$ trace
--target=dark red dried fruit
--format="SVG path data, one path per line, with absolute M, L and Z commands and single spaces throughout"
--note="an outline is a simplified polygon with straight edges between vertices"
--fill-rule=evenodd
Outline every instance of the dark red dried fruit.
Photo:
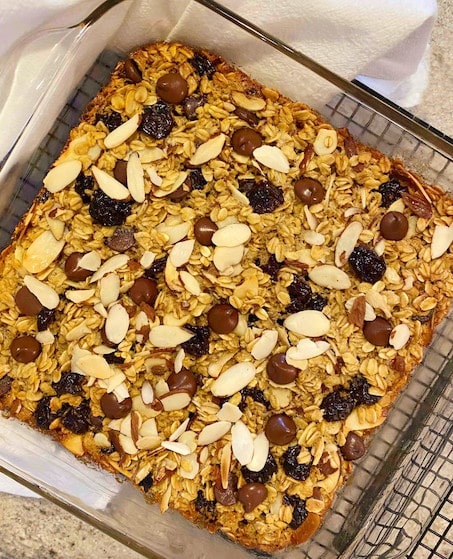
M 355 247 L 349 258 L 349 262 L 354 271 L 361 281 L 372 283 L 379 281 L 383 276 L 386 270 L 386 265 L 384 259 L 380 256 L 372 249 L 364 245 L 359 245 L 361 246 Z
M 371 405 L 379 401 L 380 397 L 378 396 L 369 394 L 369 390 L 370 386 L 369 382 L 362 375 L 358 375 L 352 378 L 349 390 L 351 397 L 355 400 L 355 405 L 359 405 L 364 404 Z
M 241 471 L 242 475 L 244 479 L 247 483 L 256 482 L 264 484 L 268 482 L 277 471 L 278 467 L 273 455 L 269 452 L 266 462 L 264 466 L 261 470 L 257 472 L 249 470 L 246 466 L 242 466 Z
M 113 111 L 112 112 L 99 114 L 97 115 L 97 119 L 103 122 L 109 131 L 110 132 L 114 130 L 119 127 L 122 123 L 122 118 L 120 113 Z
M 165 256 L 158 259 L 154 260 L 153 264 L 146 270 L 144 274 L 147 278 L 156 279 L 157 275 L 158 275 L 164 272 L 166 266 L 167 256 Z
M 288 313 L 294 313 L 309 309 L 321 311 L 327 303 L 327 299 L 319 294 L 317 293 L 313 293 L 310 285 L 300 276 L 294 276 L 293 282 L 288 287 L 288 292 L 292 302 L 285 308 Z
M 431 219 L 433 212 L 432 206 L 430 202 L 424 198 L 420 196 L 408 193 L 409 192 L 403 192 L 401 195 L 404 203 L 411 211 L 413 213 L 419 217 L 426 219 Z
M 197 168 L 190 171 L 189 177 L 186 181 L 192 190 L 202 190 L 206 186 L 207 182 L 204 177 L 202 173 L 201 169 Z
M 377 190 L 381 195 L 381 206 L 388 207 L 394 202 L 400 198 L 403 192 L 407 192 L 407 187 L 402 185 L 396 180 L 389 180 L 379 186 Z
M 163 101 L 159 101 L 152 105 L 145 107 L 142 116 L 142 120 L 138 129 L 156 139 L 163 139 L 169 135 L 175 123 L 169 105 Z
M 271 213 L 284 203 L 284 198 L 282 190 L 274 185 L 265 180 L 254 183 L 254 185 L 245 193 L 255 213 L 260 214 Z
M 191 59 L 189 59 L 189 62 L 200 76 L 207 75 L 210 79 L 216 70 L 216 69 L 212 62 L 209 61 L 207 57 L 199 53 L 195 53 L 194 57 Z
M 336 389 L 326 396 L 325 396 L 320 406 L 320 408 L 324 410 L 323 418 L 329 422 L 337 421 L 346 419 L 352 411 L 355 405 L 355 402 L 352 396 L 348 393 L 343 392 L 341 389 Z
M 293 507 L 292 519 L 289 525 L 293 529 L 297 529 L 304 521 L 308 517 L 308 512 L 306 508 L 305 501 L 296 495 L 291 495 L 285 494 L 283 497 L 283 503 Z
M 105 226 L 115 226 L 122 225 L 130 214 L 132 209 L 132 202 L 114 200 L 108 196 L 101 190 L 98 189 L 94 191 L 89 207 L 89 212 L 93 220 Z
M 43 307 L 39 312 L 37 316 L 37 327 L 39 332 L 46 330 L 51 322 L 55 319 L 55 309 L 50 309 Z
M 49 429 L 49 427 L 52 422 L 57 416 L 51 412 L 50 407 L 51 396 L 47 396 L 38 401 L 37 407 L 34 413 L 34 416 L 37 426 L 42 429 Z
M 277 281 L 279 271 L 283 265 L 283 262 L 278 262 L 274 254 L 270 254 L 268 260 L 266 264 L 258 264 L 261 268 L 263 272 L 269 274 L 269 275 L 273 281 Z
M 76 434 L 82 434 L 87 432 L 90 428 L 90 423 L 91 409 L 88 401 L 84 400 L 79 406 L 75 407 L 70 406 L 64 414 L 61 421 L 64 427 Z
M 6 394 L 10 391 L 12 384 L 13 379 L 10 376 L 6 375 L 0 379 L 0 397 L 4 396 Z
M 191 355 L 198 357 L 205 355 L 209 352 L 209 341 L 210 331 L 209 327 L 205 326 L 198 326 L 186 325 L 183 327 L 189 330 L 195 334 L 192 338 L 182 344 L 181 345 L 185 352 Z
M 344 139 L 344 144 L 345 152 L 348 158 L 351 158 L 352 156 L 357 155 L 357 148 L 356 143 L 354 139 L 351 135 L 347 135 Z
M 241 401 L 238 406 L 242 412 L 244 411 L 246 406 L 246 398 L 249 397 L 254 401 L 263 405 L 266 409 L 270 409 L 270 402 L 266 399 L 262 390 L 256 387 L 245 387 L 240 391 L 241 397 Z
M 51 384 L 58 397 L 66 394 L 77 395 L 81 395 L 83 392 L 83 385 L 85 384 L 86 378 L 85 376 L 77 373 L 71 372 L 63 372 L 59 381 Z
M 301 449 L 300 445 L 295 445 L 289 447 L 285 452 L 282 457 L 283 468 L 286 474 L 287 475 L 298 481 L 303 481 L 308 478 L 312 464 L 300 464 L 297 459 L 300 453 Z
M 216 507 L 215 509 L 216 501 L 214 500 L 207 500 L 204 495 L 202 490 L 198 490 L 196 499 L 195 500 L 195 509 L 201 514 L 208 520 L 215 520 L 216 516 Z
M 139 484 L 139 485 L 146 493 L 150 490 L 154 483 L 152 472 L 151 471 Z
M 198 119 L 197 110 L 198 108 L 203 106 L 206 102 L 206 96 L 204 95 L 198 96 L 194 95 L 190 95 L 185 98 L 182 103 L 183 110 L 184 114 L 187 119 L 192 121 Z
M 81 198 L 84 203 L 89 203 L 91 198 L 91 193 L 93 189 L 94 185 L 94 176 L 86 176 L 82 171 L 78 176 L 75 182 L 74 187 L 75 191 Z

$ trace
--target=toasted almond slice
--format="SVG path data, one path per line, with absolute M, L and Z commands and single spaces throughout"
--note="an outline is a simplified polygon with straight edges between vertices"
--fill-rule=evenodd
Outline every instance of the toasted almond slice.
M 109 379 L 107 379 L 106 385 L 106 389 L 108 393 L 110 393 L 114 391 L 119 385 L 123 383 L 126 378 L 125 374 L 121 371 L 118 371 L 113 374 Z
M 197 279 L 187 271 L 180 271 L 179 274 L 182 283 L 188 292 L 193 295 L 197 296 L 201 294 L 201 288 L 199 283 Z
M 253 363 L 244 361 L 237 363 L 219 375 L 213 383 L 211 387 L 211 391 L 214 396 L 223 397 L 230 396 L 241 390 L 243 388 L 255 377 L 256 369 Z
M 326 352 L 330 348 L 330 344 L 327 342 L 322 340 L 316 341 L 310 340 L 309 338 L 305 338 L 300 340 L 297 347 L 292 347 L 287 350 L 286 354 L 289 359 L 298 361 L 315 357 L 319 356 Z
M 187 263 L 189 260 L 192 254 L 195 242 L 195 239 L 190 239 L 179 242 L 173 246 L 169 254 L 169 258 L 174 266 L 177 268 Z
M 128 120 L 123 123 L 112 131 L 106 136 L 104 140 L 104 144 L 107 149 L 112 149 L 119 146 L 131 137 L 137 130 L 140 123 L 140 115 L 136 114 Z
M 114 344 L 119 344 L 125 337 L 129 328 L 129 316 L 125 308 L 120 303 L 116 303 L 110 307 L 105 324 L 105 334 L 108 340 Z
M 220 133 L 202 144 L 197 148 L 195 152 L 192 156 L 190 160 L 190 164 L 194 166 L 198 166 L 218 157 L 222 150 L 226 140 L 226 134 Z
M 343 290 L 348 289 L 351 285 L 351 281 L 348 275 L 341 269 L 329 264 L 325 264 L 323 265 L 317 266 L 309 272 L 309 278 L 316 284 L 322 287 L 326 287 L 326 288 Z
M 125 382 L 121 383 L 116 387 L 112 391 L 117 399 L 118 402 L 121 402 L 130 397 L 130 396 L 129 392 L 125 383 L 123 383 Z
M 332 129 L 323 128 L 319 130 L 319 131 L 313 145 L 314 150 L 317 155 L 325 155 L 330 154 L 334 152 L 337 146 L 337 135 L 336 131 Z
M 231 465 L 231 446 L 228 442 L 228 444 L 224 445 L 221 452 L 221 457 L 220 464 L 221 482 L 223 489 L 227 489 L 228 485 L 230 469 Z
M 258 97 L 246 96 L 243 92 L 237 91 L 233 91 L 231 94 L 233 101 L 236 105 L 249 111 L 254 112 L 262 110 L 266 107 L 266 103 L 265 99 Z
M 216 415 L 219 420 L 224 421 L 228 421 L 234 423 L 240 419 L 242 415 L 242 412 L 239 407 L 229 402 L 225 402 L 222 407 Z
M 165 234 L 168 237 L 167 244 L 171 245 L 176 243 L 180 241 L 186 237 L 190 229 L 190 222 L 184 222 L 177 224 L 173 225 L 167 224 L 164 222 L 156 227 L 157 232 Z
M 150 251 L 145 251 L 140 259 L 140 264 L 146 269 L 150 268 L 154 261 L 156 257 L 156 254 Z
M 127 264 L 129 260 L 129 256 L 125 254 L 118 254 L 113 256 L 104 262 L 93 275 L 90 280 L 90 283 L 96 282 L 98 280 L 108 273 L 113 272 L 121 268 Z
M 431 248 L 431 257 L 433 260 L 440 257 L 448 250 L 450 246 L 453 241 L 453 225 L 449 226 L 441 225 L 435 225 L 434 232 L 432 237 Z
M 93 307 L 93 308 L 98 314 L 104 318 L 108 317 L 107 316 L 107 311 L 103 305 L 101 304 L 103 303 L 96 303 Z
M 101 344 L 99 345 L 94 347 L 93 349 L 94 353 L 101 355 L 108 355 L 115 352 L 116 350 L 116 348 L 110 348 L 103 344 Z
M 144 404 L 151 404 L 154 400 L 154 391 L 152 386 L 149 380 L 145 380 L 142 386 L 141 393 L 141 397 Z
M 64 221 L 51 217 L 48 212 L 46 215 L 46 220 L 49 226 L 49 228 L 52 233 L 57 240 L 61 240 L 63 238 L 65 230 L 65 225 Z
M 35 295 L 42 305 L 48 309 L 55 309 L 58 305 L 60 300 L 57 292 L 49 285 L 45 283 L 30 275 L 26 275 L 24 278 L 24 283 L 25 285 L 33 295 Z
M 52 193 L 56 193 L 62 190 L 74 181 L 82 170 L 82 163 L 78 160 L 70 160 L 61 163 L 52 168 L 43 180 L 43 183 L 47 190 Z
M 263 145 L 254 150 L 253 153 L 254 158 L 260 163 L 271 169 L 284 173 L 288 173 L 290 168 L 289 162 L 285 154 L 277 146 Z
M 182 369 L 185 356 L 185 352 L 183 348 L 180 348 L 177 353 L 175 357 L 174 364 L 174 371 L 175 373 L 179 373 Z
M 278 340 L 278 332 L 275 330 L 264 330 L 260 338 L 256 342 L 253 347 L 251 353 L 253 358 L 259 360 L 264 359 L 269 356 L 272 352 Z
M 94 435 L 93 439 L 97 447 L 104 448 L 106 449 L 111 447 L 111 443 L 107 436 L 103 433 L 99 432 Z
M 269 441 L 263 431 L 257 435 L 253 441 L 253 456 L 250 462 L 246 464 L 247 469 L 252 471 L 257 472 L 261 471 L 264 467 L 268 457 L 269 449 Z
M 310 228 L 310 230 L 315 231 L 318 225 L 318 221 L 316 217 L 312 213 L 307 205 L 304 205 L 303 210 L 304 208 L 304 213 L 306 217 L 308 225 Z
M 214 378 L 217 378 L 221 372 L 224 366 L 237 352 L 233 351 L 231 352 L 226 352 L 220 353 L 216 355 L 216 361 L 212 362 L 208 365 L 208 375 Z
M 231 427 L 232 443 L 232 450 L 233 454 L 240 464 L 244 466 L 251 462 L 252 458 L 253 458 L 254 446 L 252 435 L 248 427 L 240 419 Z
M 99 283 L 100 289 L 99 293 L 101 302 L 106 307 L 111 304 L 117 301 L 120 293 L 120 280 L 119 276 L 115 273 L 109 273 L 101 278 Z
M 163 182 L 163 178 L 159 176 L 155 168 L 153 167 L 148 167 L 147 166 L 146 171 L 153 185 L 157 187 L 161 187 Z
M 356 245 L 363 228 L 362 224 L 357 221 L 350 223 L 344 230 L 338 239 L 335 251 L 335 264 L 338 268 L 344 266 L 347 262 Z
M 389 344 L 396 350 L 400 350 L 406 345 L 410 338 L 410 332 L 409 328 L 406 324 L 402 323 L 394 327 L 390 335 L 389 340 Z
M 244 247 L 241 245 L 233 247 L 215 247 L 214 251 L 213 260 L 215 266 L 219 272 L 224 272 L 233 266 L 240 263 L 244 254 Z
M 188 173 L 182 170 L 173 184 L 167 188 L 159 188 L 153 191 L 153 196 L 160 198 L 167 196 L 172 193 L 176 191 L 185 181 L 187 179 Z M 163 180 L 161 184 L 164 184 Z
M 188 417 L 182 422 L 174 432 L 170 435 L 169 440 L 170 441 L 174 441 L 178 439 L 186 430 L 190 422 L 191 417 Z
M 189 405 L 191 401 L 191 397 L 189 393 L 185 391 L 179 390 L 174 390 L 160 396 L 160 400 L 165 411 L 173 411 L 183 409 Z
M 124 435 L 125 434 L 120 433 L 119 436 L 119 442 L 123 450 L 126 454 L 132 455 L 137 454 L 138 450 L 132 438 Z
M 207 445 L 218 440 L 219 440 L 229 432 L 232 424 L 228 421 L 218 421 L 213 423 L 206 425 L 198 435 L 198 445 L 201 446 Z
M 58 240 L 55 238 L 51 231 L 47 230 L 38 236 L 26 250 L 22 260 L 22 264 L 27 271 L 32 274 L 37 274 L 45 270 L 60 254 L 65 244 L 64 239 Z
M 382 409 L 377 403 L 372 406 L 369 406 L 365 415 L 363 412 L 363 407 L 357 407 L 349 414 L 345 421 L 345 426 L 347 431 L 358 431 L 372 429 L 382 424 L 386 418 L 386 414 L 384 414 Z
M 195 335 L 190 331 L 178 326 L 164 325 L 159 325 L 152 328 L 149 336 L 149 340 L 154 347 L 175 347 L 187 341 Z
M 127 187 L 133 199 L 138 203 L 143 203 L 145 199 L 145 192 L 144 171 L 137 151 L 130 154 L 127 164 Z
M 45 329 L 47 330 L 40 331 L 36 333 L 35 338 L 37 341 L 43 345 L 50 345 L 54 343 L 55 339 L 54 335 L 52 333 L 49 329 Z
M 372 306 L 367 302 L 365 302 L 365 311 L 364 320 L 367 321 L 371 321 L 375 320 L 376 316 L 376 315 Z M 348 299 L 345 303 L 345 307 L 348 312 L 353 308 L 354 302 L 358 297 L 364 297 L 364 295 L 358 295 L 358 296 Z
M 138 152 L 142 163 L 145 164 L 160 160 L 165 157 L 165 152 L 161 148 L 155 147 L 146 147 Z
M 152 450 L 158 448 L 161 444 L 161 437 L 158 435 L 149 435 L 143 436 L 138 438 L 136 445 L 139 450 Z
M 303 233 L 302 237 L 305 243 L 315 246 L 321 246 L 324 244 L 325 240 L 325 236 L 322 234 L 310 229 L 303 232 Z
M 200 466 L 198 460 L 198 454 L 193 452 L 181 459 L 181 466 L 178 471 L 181 477 L 187 479 L 194 479 L 199 472 Z
M 102 191 L 108 196 L 112 199 L 117 200 L 126 200 L 130 198 L 130 193 L 128 189 L 121 183 L 112 176 L 106 172 L 93 165 L 91 168 L 93 175 Z
M 147 436 L 157 436 L 158 434 L 157 426 L 155 418 L 150 418 L 148 419 L 144 420 L 139 429 L 139 434 L 144 437 Z
M 311 337 L 319 337 L 327 334 L 330 328 L 330 319 L 320 311 L 314 310 L 304 310 L 288 316 L 284 322 L 284 326 L 290 331 L 300 335 Z
M 241 223 L 233 223 L 220 228 L 212 235 L 212 242 L 215 246 L 230 247 L 234 247 L 239 245 L 243 245 L 251 238 L 251 229 L 247 224 Z
M 185 456 L 191 453 L 191 451 L 189 447 L 183 443 L 175 441 L 163 441 L 161 444 L 162 447 L 166 449 L 181 455 Z
M 87 335 L 92 333 L 92 330 L 87 324 L 85 319 L 81 324 L 77 325 L 66 333 L 66 341 L 70 342 L 73 341 L 78 340 Z
M 114 374 L 107 361 L 102 356 L 88 353 L 80 356 L 76 361 L 73 372 L 78 372 L 84 375 L 102 379 L 107 379 Z
M 95 251 L 91 251 L 86 253 L 82 256 L 78 262 L 78 266 L 86 270 L 92 271 L 94 272 L 98 270 L 101 265 L 101 258 L 99 254 Z

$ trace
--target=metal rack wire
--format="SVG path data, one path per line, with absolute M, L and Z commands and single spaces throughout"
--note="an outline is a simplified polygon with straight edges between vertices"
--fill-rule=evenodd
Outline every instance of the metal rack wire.
M 364 558 L 449 559 L 453 551 L 453 387 L 452 379 L 453 361 L 453 322 L 449 319 L 443 323 L 426 355 L 423 365 L 417 369 L 409 386 L 401 395 L 387 422 L 377 433 L 367 455 L 357 466 L 352 482 L 343 489 L 322 529 L 313 540 L 290 553 L 288 557 L 312 559 Z M 346 127 L 359 140 L 393 157 L 401 157 L 408 166 L 421 174 L 428 180 L 453 191 L 453 161 L 379 114 L 347 95 L 341 93 L 323 109 L 324 116 L 336 127 Z M 21 179 L 14 195 L 0 220 L 0 246 L 7 245 L 15 226 L 40 190 L 43 176 L 64 145 L 70 130 L 74 127 L 87 103 L 107 80 L 118 59 L 116 53 L 104 52 L 80 85 L 35 153 Z

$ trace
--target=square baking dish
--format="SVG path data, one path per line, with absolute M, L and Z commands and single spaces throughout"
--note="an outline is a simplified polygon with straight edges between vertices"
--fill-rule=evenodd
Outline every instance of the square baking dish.
M 311 559 L 415 557 L 415 550 L 422 548 L 425 535 L 439 511 L 451 500 L 453 420 L 453 328 L 451 316 L 440 325 L 422 364 L 416 370 L 409 384 L 399 397 L 386 422 L 374 435 L 367 454 L 358 462 L 348 483 L 338 494 L 324 524 L 312 540 L 300 546 L 274 554 L 283 559 Z M 148 504 L 141 493 L 129 484 L 91 466 L 81 463 L 62 447 L 45 436 L 16 421 L 0 417 L 0 470 L 148 557 L 192 559 L 215 556 L 224 558 L 270 557 L 266 554 L 246 550 L 218 535 L 212 535 L 192 525 L 176 513 L 169 511 L 162 516 L 157 506 Z M 309 73 L 314 80 L 330 78 L 324 85 L 332 92 L 330 101 L 323 107 L 317 107 L 326 119 L 336 127 L 347 127 L 354 137 L 390 156 L 403 158 L 406 166 L 421 174 L 428 181 L 453 191 L 453 150 L 451 141 L 412 117 L 353 84 L 346 83 L 248 22 L 210 2 L 201 2 L 205 9 L 214 8 L 211 25 L 230 26 L 237 40 L 252 43 L 254 57 L 277 56 L 294 77 L 292 88 Z M 42 142 L 34 133 L 27 139 L 27 125 L 16 147 L 25 146 L 11 151 L 3 169 L 8 171 L 0 199 L 0 247 L 6 246 L 14 228 L 42 185 L 42 178 L 63 147 L 70 130 L 77 122 L 87 103 L 106 81 L 122 53 L 103 51 L 69 99 L 55 122 L 51 123 Z M 248 72 L 247 61 L 230 59 L 227 52 L 218 53 Z M 42 113 L 52 101 L 51 96 L 42 100 L 39 109 Z M 203 28 L 199 27 L 197 46 L 203 46 Z M 267 84 L 266 77 L 252 74 L 257 79 Z M 185 37 L 174 35 L 172 39 L 184 41 Z

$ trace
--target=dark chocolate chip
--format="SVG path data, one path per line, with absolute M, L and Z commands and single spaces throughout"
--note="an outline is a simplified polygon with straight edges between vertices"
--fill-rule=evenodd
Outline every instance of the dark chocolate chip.
M 167 380 L 168 386 L 171 392 L 175 390 L 188 392 L 192 397 L 195 393 L 197 389 L 197 381 L 194 375 L 190 371 L 186 369 L 182 369 L 180 372 L 176 373 L 175 372 L 171 373 Z
M 234 131 L 231 140 L 231 144 L 235 152 L 241 155 L 248 156 L 252 155 L 254 150 L 262 145 L 262 139 L 260 134 L 254 130 L 250 128 L 241 128 Z
M 244 121 L 251 126 L 255 126 L 259 123 L 260 119 L 259 118 L 256 114 L 241 107 L 236 107 L 234 114 L 239 118 Z
M 131 58 L 127 58 L 124 63 L 124 71 L 126 78 L 136 84 L 142 82 L 142 75 L 140 70 L 136 62 Z
M 15 338 L 10 345 L 10 349 L 12 357 L 17 361 L 21 363 L 28 363 L 36 360 L 40 354 L 42 350 L 42 346 L 33 336 L 29 335 L 23 335 Z
M 138 305 L 144 302 L 153 305 L 157 297 L 158 291 L 156 282 L 153 280 L 145 277 L 141 277 L 137 279 L 129 290 L 128 293 L 132 300 Z
M 294 438 L 298 429 L 293 419 L 284 413 L 280 413 L 271 416 L 268 420 L 265 427 L 265 433 L 268 440 L 272 443 L 278 445 L 288 445 Z
M 406 235 L 408 230 L 408 221 L 406 217 L 403 213 L 395 211 L 391 211 L 386 213 L 383 217 L 380 224 L 380 232 L 383 237 L 388 240 L 399 240 L 403 239 Z
M 248 483 L 241 487 L 238 491 L 238 499 L 243 505 L 246 513 L 250 512 L 263 502 L 267 497 L 268 492 L 266 486 L 260 483 Z
M 15 296 L 15 302 L 21 314 L 27 316 L 35 316 L 39 313 L 43 306 L 35 295 L 26 287 L 26 286 L 22 286 L 18 291 Z
M 220 478 L 219 478 L 214 485 L 214 495 L 217 502 L 221 504 L 226 506 L 230 506 L 234 505 L 237 501 L 237 476 L 233 472 L 229 472 L 228 476 L 228 480 L 227 487 L 223 488 Z
M 388 321 L 382 317 L 378 317 L 372 321 L 365 322 L 363 329 L 363 333 L 366 339 L 372 344 L 378 346 L 385 346 L 388 344 L 392 327 Z
M 343 455 L 346 460 L 356 460 L 360 458 L 364 455 L 366 450 L 365 445 L 363 440 L 360 436 L 353 432 L 349 432 L 346 438 L 345 446 L 341 447 L 341 451 Z
M 93 274 L 93 271 L 88 270 L 81 267 L 79 267 L 78 263 L 85 254 L 81 252 L 72 252 L 68 257 L 65 263 L 64 270 L 69 280 L 74 281 L 83 281 L 91 275 Z
M 294 183 L 294 187 L 295 193 L 297 197 L 303 203 L 309 206 L 319 203 L 324 199 L 325 195 L 325 190 L 321 183 L 318 180 L 307 177 L 299 179 Z
M 111 249 L 121 253 L 125 252 L 135 246 L 135 241 L 134 230 L 130 228 L 126 227 L 119 227 L 114 231 L 113 235 L 105 240 L 105 244 Z
M 208 246 L 212 245 L 212 237 L 214 233 L 218 230 L 218 226 L 212 221 L 207 217 L 202 217 L 195 223 L 194 228 L 194 235 L 196 239 L 201 245 Z
M 297 368 L 287 363 L 285 353 L 278 353 L 270 357 L 267 363 L 266 370 L 269 378 L 277 384 L 282 385 L 288 384 L 294 381 L 297 377 L 299 372 Z
M 239 312 L 235 308 L 228 304 L 224 304 L 220 303 L 215 305 L 208 311 L 207 318 L 209 327 L 218 334 L 229 334 L 236 328 L 239 318 Z
M 126 398 L 120 402 L 118 400 L 114 393 L 106 393 L 100 398 L 100 405 L 103 412 L 106 417 L 112 419 L 120 419 L 126 417 L 132 408 L 132 400 L 130 397 Z
M 122 160 L 118 160 L 115 165 L 113 172 L 114 178 L 124 185 L 125 186 L 127 186 L 127 161 Z
M 179 73 L 173 72 L 164 75 L 159 78 L 156 83 L 156 94 L 167 103 L 172 104 L 177 104 L 182 102 L 188 94 L 188 83 Z

